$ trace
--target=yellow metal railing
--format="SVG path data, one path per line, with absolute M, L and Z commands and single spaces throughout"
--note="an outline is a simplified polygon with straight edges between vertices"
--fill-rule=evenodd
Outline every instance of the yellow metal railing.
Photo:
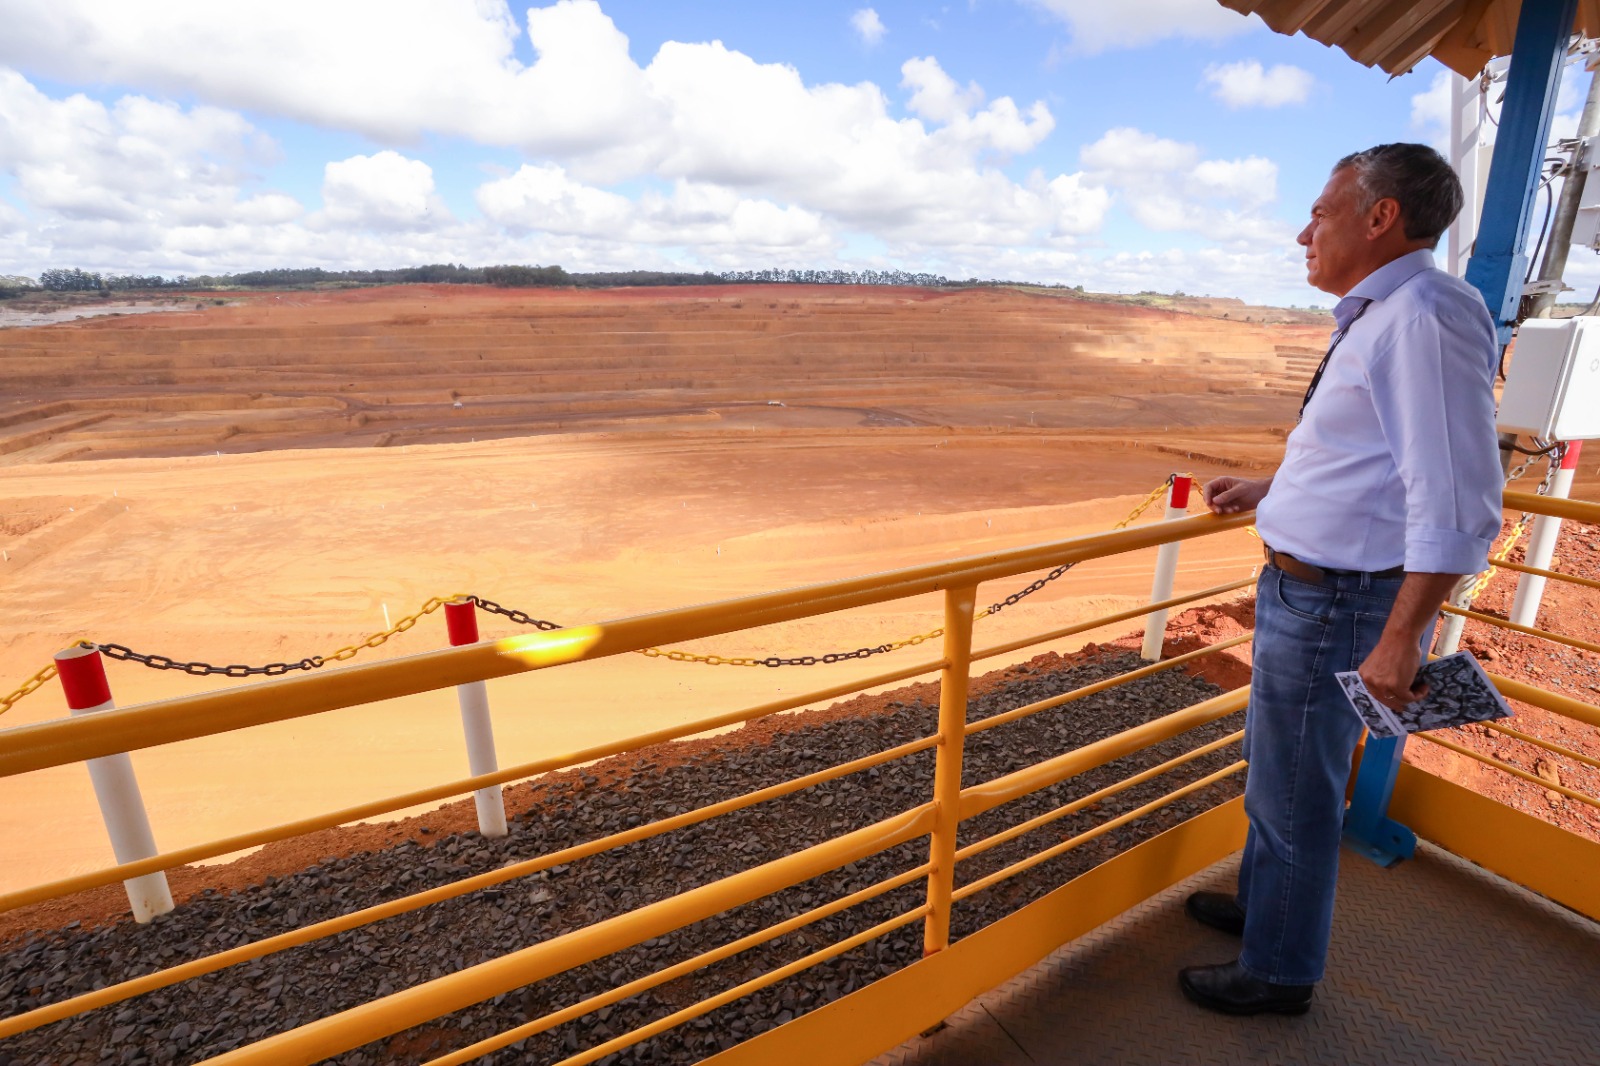
M 108 986 L 0 1020 L 0 1039 L 219 970 L 703 821 L 929 749 L 937 750 L 932 802 L 858 831 L 618 917 L 257 1043 L 214 1060 L 230 1062 L 312 1062 L 696 921 L 923 835 L 931 841 L 928 863 L 779 925 L 437 1060 L 454 1063 L 521 1039 L 906 884 L 926 880 L 928 900 L 900 917 L 761 977 L 749 987 L 769 983 L 900 925 L 922 920 L 926 951 L 935 952 L 949 944 L 950 909 L 955 900 L 956 828 L 979 807 L 986 810 L 1212 719 L 1192 710 L 1132 733 L 1127 743 L 1094 745 L 1051 762 L 1042 777 L 994 796 L 960 787 L 960 756 L 967 734 L 1004 723 L 966 723 L 969 663 L 1161 610 L 1225 594 L 1249 583 L 1243 579 L 980 650 L 971 647 L 975 597 L 978 583 L 1243 526 L 1249 516 L 1196 518 L 598 625 L 525 636 L 314 675 L 288 678 L 5 731 L 0 750 L 0 777 L 453 685 L 938 591 L 946 598 L 943 658 L 637 736 L 1 895 L 2 911 L 254 846 L 427 803 L 941 670 L 941 712 L 939 733 L 724 801 Z M 1006 714 L 1004 721 L 1055 708 L 1111 686 L 1103 682 Z M 1131 787 L 1222 746 L 1214 743 L 1117 787 Z M 1133 671 L 1132 679 L 1192 662 L 1204 649 Z M 1204 705 L 1216 717 L 1242 708 L 1242 693 Z M 732 988 L 683 1015 L 703 1014 L 741 991 Z M 607 1053 L 614 1040 L 571 1061 L 591 1061 Z M 659 1030 L 669 1017 L 631 1035 L 630 1042 Z M 992 839 L 962 853 L 964 858 L 1006 841 Z
M 1246 634 L 975 722 L 967 721 L 970 664 L 1162 609 L 1216 597 L 1246 586 L 1248 578 L 983 649 L 972 647 L 974 608 L 979 583 L 1246 527 L 1252 515 L 1209 515 L 600 624 L 518 637 L 175 699 L 0 732 L 0 777 L 441 688 L 936 592 L 945 600 L 941 658 L 656 731 L 1 895 L 1 911 L 316 830 L 388 813 L 940 671 L 941 698 L 937 733 L 748 793 L 86 993 L 0 1020 L 0 1039 L 222 969 L 707 820 L 931 749 L 936 752 L 932 794 L 913 808 L 780 858 L 267 1038 L 208 1061 L 220 1063 L 309 1063 L 366 1044 L 673 931 L 926 836 L 928 861 L 770 926 L 434 1059 L 431 1066 L 460 1063 L 569 1022 L 920 880 L 927 886 L 923 904 L 563 1060 L 566 1065 L 591 1062 L 919 920 L 930 962 L 951 950 L 950 921 L 954 904 L 1244 769 L 1238 761 L 981 877 L 958 884 L 957 865 L 1239 742 L 1237 731 L 963 846 L 956 839 L 962 822 L 1235 713 L 1246 704 L 1242 688 L 978 784 L 961 787 L 965 738 L 1241 644 Z M 1129 882 L 1152 890 L 1235 848 L 1241 816 L 1235 803 L 1190 835 L 1162 845 Z M 1496 677 L 1505 695 L 1599 726 L 1600 707 Z M 1507 493 L 1509 508 L 1600 522 L 1600 505 Z M 910 1017 L 941 1009 L 938 996 L 908 1014 L 874 1024 L 880 1042 L 903 1036 Z

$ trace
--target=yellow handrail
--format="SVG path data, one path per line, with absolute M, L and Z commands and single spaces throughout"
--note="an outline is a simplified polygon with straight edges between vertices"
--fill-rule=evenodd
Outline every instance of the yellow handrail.
M 933 804 L 926 804 L 765 864 L 507 954 L 261 1040 L 207 1061 L 218 1066 L 308 1066 L 321 1060 L 665 934 L 925 835 L 933 825 Z
M 965 788 L 961 793 L 961 820 L 966 820 L 1045 787 L 1244 709 L 1248 700 L 1248 688 L 1239 688 L 1144 724 L 995 779 Z
M 1588 523 L 1600 522 L 1600 503 L 1576 499 L 1561 498 L 1509 490 L 1504 493 L 1503 500 L 1506 509 L 1582 521 Z
M 1245 526 L 1250 514 L 1221 517 L 1205 515 L 866 576 L 544 633 L 521 636 L 350 667 L 328 674 L 276 679 L 237 688 L 182 697 L 4 731 L 0 759 L 1 777 L 467 683 L 839 611 L 1128 552 Z

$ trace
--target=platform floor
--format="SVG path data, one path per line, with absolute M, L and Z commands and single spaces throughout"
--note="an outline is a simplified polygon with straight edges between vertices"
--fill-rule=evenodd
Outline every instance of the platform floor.
M 1231 1019 L 1188 1004 L 1177 987 L 1176 970 L 1185 965 L 1225 961 L 1236 952 L 1237 941 L 1186 919 L 1181 902 L 1191 890 L 1232 888 L 1237 855 L 1150 899 L 1101 928 L 1062 947 L 1026 973 L 969 1003 L 942 1028 L 879 1057 L 873 1066 L 1024 1066 L 1028 1064 L 1329 1064 L 1537 1063 L 1541 1066 L 1600 1065 L 1600 926 L 1430 845 L 1421 844 L 1416 858 L 1385 871 L 1346 850 L 1328 969 L 1308 1015 Z

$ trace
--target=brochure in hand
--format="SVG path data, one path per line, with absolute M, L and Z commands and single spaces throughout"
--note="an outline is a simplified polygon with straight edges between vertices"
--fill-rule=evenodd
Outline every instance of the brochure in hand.
M 1356 671 L 1335 674 L 1348 700 L 1374 737 L 1395 737 L 1411 733 L 1452 727 L 1467 723 L 1509 717 L 1514 713 L 1470 652 L 1462 651 L 1430 661 L 1420 669 L 1419 679 L 1428 685 L 1428 695 L 1396 712 L 1373 697 Z

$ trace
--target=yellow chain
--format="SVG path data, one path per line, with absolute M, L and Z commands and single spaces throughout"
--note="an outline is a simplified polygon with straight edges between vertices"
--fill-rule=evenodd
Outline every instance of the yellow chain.
M 760 660 L 747 657 L 725 657 L 714 655 L 705 655 L 656 647 L 638 649 L 637 654 L 653 658 L 659 657 L 675 662 L 694 662 L 708 665 L 757 666 L 761 665 Z
M 1124 519 L 1111 528 L 1115 529 L 1123 529 L 1134 521 L 1158 499 L 1168 491 L 1170 485 L 1169 481 L 1152 490 L 1143 500 L 1134 507 Z
M 391 637 L 409 630 L 422 618 L 436 611 L 448 602 L 465 598 L 465 594 L 457 594 L 447 597 L 430 597 L 419 611 L 403 618 L 389 629 L 372 635 L 359 643 L 343 647 L 327 656 L 321 657 L 322 662 L 345 661 L 352 658 L 363 650 L 378 647 L 384 643 Z
M 57 668 L 53 662 L 34 675 L 17 690 L 0 699 L 0 715 L 9 711 L 15 703 L 35 691 L 47 682 L 57 676 Z
M 1522 536 L 1529 522 L 1529 514 L 1523 514 L 1512 529 L 1500 550 L 1491 556 L 1491 563 L 1505 561 Z M 1474 601 L 1487 587 L 1498 572 L 1498 568 L 1492 565 L 1480 574 L 1469 595 L 1469 602 Z

